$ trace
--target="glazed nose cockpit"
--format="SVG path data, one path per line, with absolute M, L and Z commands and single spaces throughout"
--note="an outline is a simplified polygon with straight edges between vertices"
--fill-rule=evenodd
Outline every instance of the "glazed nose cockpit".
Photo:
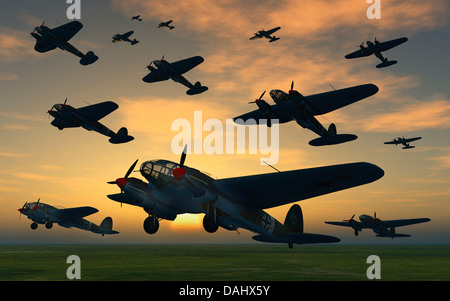
M 280 90 L 271 90 L 270 92 L 270 96 L 271 96 L 275 103 L 277 103 L 281 101 L 286 101 L 290 99 L 290 95 Z

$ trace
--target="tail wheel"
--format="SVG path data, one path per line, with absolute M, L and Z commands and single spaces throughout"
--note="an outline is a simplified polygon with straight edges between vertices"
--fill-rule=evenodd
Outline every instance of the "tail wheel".
M 148 216 L 144 221 L 143 225 L 145 232 L 149 234 L 153 234 L 157 232 L 159 228 L 159 223 L 158 219 L 154 216 Z

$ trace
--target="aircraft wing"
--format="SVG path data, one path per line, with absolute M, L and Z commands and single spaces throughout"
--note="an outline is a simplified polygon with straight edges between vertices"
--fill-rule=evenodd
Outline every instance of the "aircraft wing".
M 384 221 L 383 219 L 382 223 L 388 227 L 398 227 L 410 225 L 420 223 L 427 222 L 431 220 L 428 218 L 419 218 L 417 219 L 410 219 L 394 220 Z
M 266 115 L 259 109 L 257 109 L 247 113 L 233 118 L 233 121 L 239 124 L 243 124 L 249 120 L 253 119 L 256 123 L 254 124 L 259 124 L 259 120 L 261 119 L 265 120 L 270 119 L 278 119 L 280 124 L 285 123 L 291 121 L 291 119 L 287 119 L 282 117 L 278 112 L 276 105 L 272 105 L 269 110 L 267 115 Z M 241 119 L 242 121 L 238 120 Z
M 398 142 L 394 141 L 387 141 L 389 142 L 384 142 L 384 144 L 401 144 L 401 142 L 397 141 Z
M 345 221 L 344 223 L 344 221 L 338 222 L 333 222 L 325 221 L 326 224 L 336 225 L 339 226 L 352 227 L 352 226 L 349 222 Z
M 98 209 L 91 207 L 85 206 L 87 207 L 80 207 L 64 209 L 59 209 L 52 212 L 52 215 L 62 219 L 77 220 L 89 215 L 93 214 L 99 211 L 98 210 Z
M 307 96 L 306 100 L 313 110 L 313 115 L 320 115 L 325 114 L 348 105 L 373 95 L 377 93 L 379 89 L 376 85 L 370 84 L 361 85 L 352 87 L 323 93 Z
M 118 105 L 115 103 L 111 101 L 108 101 L 104 102 L 76 109 L 75 111 L 79 113 L 81 115 L 91 120 L 96 121 L 97 121 L 101 119 L 117 109 Z
M 373 51 L 371 49 L 367 48 L 365 48 L 364 51 L 361 49 L 358 50 L 346 55 L 345 57 L 346 59 L 350 59 L 364 57 L 369 56 L 373 54 Z
M 250 38 L 248 39 L 253 40 L 263 38 L 261 37 L 256 35 Z
M 195 56 L 193 57 L 181 60 L 176 62 L 170 63 L 171 66 L 181 74 L 183 74 L 187 72 L 202 63 L 205 60 L 200 56 Z
M 171 77 L 167 76 L 165 76 L 157 72 L 153 71 L 152 71 L 142 79 L 145 82 L 149 83 L 162 81 L 167 80 Z
M 82 29 L 83 25 L 78 21 L 73 21 L 68 23 L 52 29 L 52 32 L 58 36 L 63 40 L 67 42 L 68 41 Z
M 423 137 L 415 137 L 413 138 L 408 138 L 404 139 L 404 142 L 407 143 L 412 142 L 418 140 L 419 140 Z
M 270 35 L 279 30 L 281 27 L 277 27 L 270 30 L 266 31 L 265 30 L 265 34 Z
M 242 206 L 249 209 L 266 209 L 334 192 L 369 183 L 379 179 L 384 175 L 384 171 L 377 166 L 369 163 L 362 162 L 358 163 L 353 163 L 282 172 L 215 180 L 212 185 L 220 192 Z
M 403 38 L 400 38 L 384 42 L 381 42 L 377 44 L 376 43 L 376 47 L 380 50 L 378 51 L 386 51 L 399 45 L 406 42 L 409 39 L 405 37 L 401 37 Z
M 129 31 L 129 32 L 122 34 L 121 37 L 123 39 L 127 39 L 135 32 L 133 31 Z
M 52 45 L 48 44 L 44 44 L 38 41 L 37 41 L 34 48 L 37 52 L 44 53 L 52 50 L 56 48 L 57 46 Z

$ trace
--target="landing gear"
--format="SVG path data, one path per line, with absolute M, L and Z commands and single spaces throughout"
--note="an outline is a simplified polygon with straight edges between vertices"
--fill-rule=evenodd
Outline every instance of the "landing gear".
M 358 230 L 355 230 L 354 234 L 356 235 L 354 236 L 358 236 L 359 233 Z
M 45 226 L 47 229 L 51 229 L 53 225 L 52 220 L 51 222 L 50 220 L 46 222 Z
M 145 232 L 149 234 L 153 234 L 157 232 L 159 228 L 159 222 L 155 215 L 151 215 L 145 219 L 143 225 Z
M 216 218 L 214 213 L 206 213 L 203 219 L 203 226 L 206 231 L 210 233 L 213 233 L 217 231 L 219 226 L 219 225 Z
M 293 244 L 294 243 L 290 242 L 288 244 L 289 249 L 292 249 L 293 248 Z
M 37 229 L 38 225 L 38 224 L 34 222 L 33 222 L 30 227 L 32 227 L 30 228 L 34 230 Z

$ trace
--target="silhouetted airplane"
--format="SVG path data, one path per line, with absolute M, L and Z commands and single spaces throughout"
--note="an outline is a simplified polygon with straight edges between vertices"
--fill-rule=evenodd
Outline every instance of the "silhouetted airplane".
M 132 46 L 140 42 L 136 40 L 137 39 L 131 40 L 129 38 L 134 32 L 135 31 L 130 31 L 128 32 L 123 34 L 119 34 L 119 33 L 113 36 L 113 38 L 112 43 L 116 43 L 122 41 L 130 42 Z
M 239 124 L 248 125 L 264 123 L 270 127 L 274 121 L 278 123 L 285 123 L 294 120 L 302 127 L 309 129 L 321 137 L 310 141 L 309 144 L 313 146 L 318 146 L 339 144 L 357 139 L 357 136 L 352 134 L 337 134 L 336 126 L 332 122 L 327 131 L 324 127 L 314 116 L 325 114 L 353 103 L 373 95 L 378 92 L 378 87 L 372 84 L 362 85 L 308 96 L 304 96 L 297 91 L 292 89 L 294 82 L 291 82 L 291 88 L 288 93 L 278 90 L 271 90 L 270 94 L 276 105 L 270 105 L 261 98 L 265 95 L 265 90 L 260 97 L 251 103 L 257 103 L 258 109 L 236 117 L 232 120 Z
M 142 21 L 142 18 L 139 17 L 142 15 L 136 15 L 138 16 L 133 16 L 131 20 L 133 21 L 134 20 Z
M 367 47 L 363 46 L 364 42 L 359 46 L 361 49 L 349 54 L 345 56 L 346 59 L 350 59 L 369 56 L 373 54 L 383 62 L 379 64 L 375 67 L 380 68 L 387 67 L 397 63 L 398 62 L 394 60 L 390 61 L 386 58 L 384 58 L 381 52 L 386 51 L 401 44 L 406 42 L 408 39 L 405 37 L 400 38 L 384 42 L 380 42 L 375 38 L 374 42 L 366 41 Z
M 171 63 L 166 61 L 163 56 L 161 60 L 155 60 L 151 62 L 147 67 L 151 72 L 142 79 L 144 82 L 151 83 L 171 79 L 176 82 L 178 82 L 189 88 L 186 92 L 186 94 L 191 95 L 199 94 L 205 92 L 209 88 L 203 85 L 198 81 L 193 85 L 185 78 L 182 75 L 195 67 L 203 62 L 205 60 L 200 56 L 196 56 Z M 156 68 L 152 67 L 152 62 Z
M 260 30 L 254 34 L 254 36 L 248 39 L 253 40 L 258 39 L 264 37 L 270 39 L 269 42 L 273 42 L 278 40 L 281 39 L 274 36 L 273 37 L 271 36 L 270 35 L 279 30 L 282 27 L 277 27 L 267 31 L 264 30 Z
M 166 22 L 160 22 L 158 28 L 164 27 L 168 27 L 171 30 L 176 27 L 168 25 L 174 21 L 172 20 L 170 20 Z
M 409 142 L 412 142 L 423 138 L 421 137 L 407 138 L 401 137 L 397 137 L 399 138 L 394 138 L 393 141 L 386 142 L 383 144 L 393 144 L 397 145 L 398 144 L 402 144 L 404 147 L 401 149 L 408 149 L 415 148 L 415 146 L 410 146 Z
M 58 48 L 65 50 L 81 58 L 79 63 L 83 65 L 88 65 L 93 63 L 98 60 L 98 56 L 96 56 L 92 51 L 88 51 L 85 55 L 68 42 L 72 37 L 80 31 L 83 26 L 79 21 L 73 21 L 71 22 L 60 26 L 53 29 L 49 29 L 44 23 L 38 27 L 35 27 L 34 31 L 30 33 L 37 41 L 34 48 L 37 52 L 44 53 L 52 50 Z
M 89 131 L 95 131 L 106 136 L 111 137 L 108 142 L 115 144 L 125 143 L 134 139 L 134 137 L 128 135 L 128 131 L 124 126 L 116 133 L 97 121 L 116 110 L 118 106 L 115 102 L 108 101 L 76 109 L 71 106 L 66 104 L 67 98 L 63 104 L 55 104 L 48 112 L 49 115 L 55 118 L 51 123 L 54 126 L 61 130 L 65 128 L 82 127 Z
M 358 232 L 362 231 L 362 229 L 367 228 L 371 229 L 375 232 L 377 237 L 391 237 L 392 239 L 395 237 L 411 237 L 407 234 L 396 234 L 395 229 L 397 227 L 405 226 L 420 223 L 427 222 L 431 220 L 429 218 L 407 219 L 395 220 L 383 221 L 377 218 L 374 212 L 374 217 L 364 214 L 359 217 L 360 222 L 355 221 L 353 218 L 355 214 L 349 220 L 345 220 L 342 222 L 324 222 L 328 224 L 349 227 L 353 227 L 355 236 L 358 236 Z
M 120 193 L 106 196 L 115 201 L 141 207 L 150 215 L 144 221 L 144 230 L 151 235 L 159 230 L 159 219 L 174 220 L 179 213 L 204 214 L 203 227 L 208 233 L 215 233 L 219 227 L 229 230 L 235 230 L 242 228 L 258 233 L 253 239 L 264 242 L 287 243 L 290 248 L 295 244 L 339 242 L 338 238 L 324 235 L 303 233 L 303 220 L 300 206 L 294 204 L 289 211 L 283 225 L 263 210 L 370 183 L 379 179 L 384 175 L 384 171 L 376 165 L 362 162 L 280 172 L 223 179 L 216 179 L 198 170 L 184 165 L 187 150 L 185 146 L 179 163 L 163 160 L 144 161 L 139 170 L 148 183 L 130 176 L 138 161 L 137 159 L 123 176 L 107 183 L 119 185 Z
M 56 223 L 63 227 L 68 228 L 73 227 L 99 234 L 105 235 L 106 234 L 116 234 L 120 232 L 112 230 L 112 221 L 111 217 L 106 217 L 99 226 L 96 225 L 82 218 L 95 213 L 99 211 L 92 207 L 80 207 L 64 209 L 60 209 L 47 204 L 41 203 L 39 198 L 37 202 L 29 203 L 26 202 L 18 211 L 26 216 L 34 222 L 31 225 L 31 229 L 36 230 L 39 224 L 45 224 L 46 229 L 51 229 L 54 223 Z

